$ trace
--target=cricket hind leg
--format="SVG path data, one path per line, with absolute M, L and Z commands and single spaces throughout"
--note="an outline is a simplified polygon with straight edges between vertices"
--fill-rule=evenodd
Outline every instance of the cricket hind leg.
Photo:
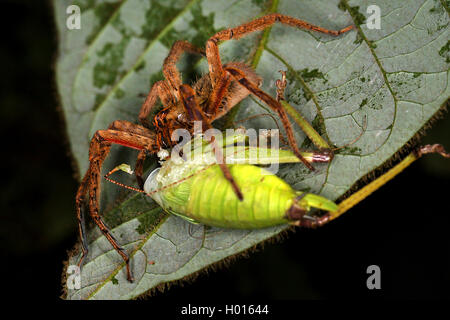
M 276 80 L 275 84 L 276 90 L 276 101 L 280 103 L 286 111 L 303 131 L 313 144 L 320 150 L 320 154 L 321 154 L 330 160 L 324 162 L 328 162 L 332 160 L 334 156 L 334 152 L 338 149 L 332 149 L 329 144 L 312 126 L 303 116 L 284 100 L 285 90 L 287 86 L 286 71 L 280 70 L 281 75 L 281 79 Z
M 89 152 L 89 156 L 90 166 L 83 179 L 78 190 L 76 198 L 76 207 L 83 253 L 79 263 L 80 268 L 88 251 L 88 247 L 85 235 L 84 224 L 84 215 L 83 208 L 85 195 L 88 194 L 89 198 L 89 213 L 91 217 L 100 229 L 103 234 L 122 258 L 126 265 L 127 279 L 133 282 L 129 264 L 130 259 L 119 244 L 110 231 L 99 214 L 99 209 L 101 185 L 101 169 L 104 161 L 109 153 L 112 144 L 117 144 L 140 150 L 145 150 L 148 152 L 155 152 L 152 148 L 155 144 L 155 139 L 149 137 L 151 132 L 147 132 L 148 136 L 143 136 L 133 133 L 109 129 L 110 130 L 101 130 L 97 131 L 91 141 Z

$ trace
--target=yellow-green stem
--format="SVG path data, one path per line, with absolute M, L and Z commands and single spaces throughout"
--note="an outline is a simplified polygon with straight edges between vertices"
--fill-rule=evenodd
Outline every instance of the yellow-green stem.
M 411 152 L 408 156 L 395 166 L 387 172 L 358 191 L 350 196 L 350 197 L 342 201 L 338 206 L 338 211 L 334 212 L 330 212 L 330 221 L 340 216 L 344 213 L 363 200 L 397 175 L 419 158 L 415 152 Z

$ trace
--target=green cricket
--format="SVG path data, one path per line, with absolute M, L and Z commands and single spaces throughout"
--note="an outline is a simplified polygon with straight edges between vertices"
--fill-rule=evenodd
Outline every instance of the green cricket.
M 283 224 L 292 224 L 298 226 L 313 227 L 320 226 L 329 220 L 329 213 L 318 216 L 311 216 L 307 214 L 314 208 L 330 212 L 338 210 L 337 204 L 322 196 L 295 190 L 283 180 L 264 168 L 256 166 L 277 163 L 290 163 L 300 161 L 290 150 L 277 149 L 235 144 L 244 142 L 249 139 L 242 131 L 222 140 L 222 151 L 230 171 L 243 193 L 245 199 L 239 200 L 217 164 L 211 144 L 203 140 L 201 136 L 197 136 L 183 147 L 183 158 L 171 157 L 149 175 L 144 185 L 144 192 L 151 197 L 166 211 L 181 217 L 193 223 L 200 223 L 208 226 L 224 228 L 249 229 L 263 228 Z M 326 162 L 330 160 L 328 153 L 303 152 L 302 156 L 310 162 Z M 111 171 L 105 178 L 113 182 L 108 176 L 118 170 L 133 173 L 127 164 L 122 164 Z
M 104 177 L 109 181 L 130 189 L 147 194 L 167 212 L 178 216 L 192 223 L 221 228 L 250 229 L 264 228 L 284 224 L 313 228 L 320 226 L 338 217 L 375 191 L 398 174 L 424 154 L 437 153 L 449 159 L 450 154 L 445 151 L 442 145 L 437 144 L 418 147 L 393 168 L 343 201 L 339 205 L 322 196 L 293 189 L 289 184 L 259 165 L 267 165 L 275 163 L 295 163 L 300 161 L 290 150 L 277 149 L 245 145 L 248 138 L 244 132 L 239 132 L 222 140 L 220 146 L 225 157 L 225 162 L 244 195 L 244 199 L 240 201 L 234 192 L 231 185 L 221 171 L 214 154 L 212 145 L 199 135 L 182 147 L 183 157 L 171 157 L 164 161 L 161 166 L 149 174 L 142 190 L 121 184 L 108 177 L 113 173 L 120 170 L 132 174 L 130 166 L 126 164 L 119 165 Z M 302 152 L 302 156 L 310 163 L 331 161 L 333 156 L 332 150 L 319 134 L 313 129 L 301 115 L 282 99 L 283 106 L 291 113 L 297 112 L 293 118 L 303 128 L 307 127 L 307 136 L 323 151 L 315 152 Z M 320 215 L 313 211 L 318 209 L 326 212 Z
M 269 227 L 281 224 L 291 224 L 312 227 L 324 224 L 328 219 L 328 215 L 311 217 L 306 214 L 313 208 L 329 211 L 335 211 L 339 208 L 335 203 L 321 196 L 296 190 L 284 181 L 264 168 L 254 165 L 259 164 L 298 162 L 298 158 L 289 150 L 273 150 L 269 148 L 249 147 L 237 147 L 233 144 L 223 146 L 223 153 L 229 155 L 224 159 L 244 196 L 244 200 L 240 201 L 235 194 L 230 183 L 228 183 L 218 165 L 214 163 L 215 158 L 209 147 L 201 153 L 202 161 L 191 161 L 189 152 L 183 153 L 188 156 L 189 161 L 175 161 L 171 158 L 163 163 L 162 167 L 152 172 L 147 179 L 143 190 L 152 197 L 166 211 L 184 218 L 192 222 L 222 228 L 252 229 Z M 303 153 L 304 157 L 312 162 L 313 153 Z M 252 151 L 255 156 L 251 157 Z

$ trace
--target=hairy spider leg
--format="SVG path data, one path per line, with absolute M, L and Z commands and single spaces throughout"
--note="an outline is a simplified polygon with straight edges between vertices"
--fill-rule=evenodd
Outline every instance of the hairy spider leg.
M 81 266 L 84 259 L 88 252 L 88 247 L 83 226 L 84 222 L 84 215 L 82 209 L 86 192 L 88 193 L 89 199 L 89 210 L 90 216 L 113 247 L 121 256 L 126 264 L 127 277 L 129 281 L 133 281 L 129 265 L 129 258 L 103 221 L 99 213 L 99 207 L 101 184 L 101 169 L 104 161 L 110 150 L 112 144 L 116 144 L 142 151 L 153 153 L 157 153 L 156 137 L 156 133 L 137 125 L 127 127 L 132 123 L 120 122 L 111 124 L 111 126 L 124 125 L 131 131 L 143 133 L 146 130 L 144 136 L 136 133 L 110 129 L 97 131 L 91 141 L 89 152 L 89 156 L 90 166 L 79 187 L 76 197 L 76 205 L 77 215 L 83 252 L 79 264 Z
M 157 82 L 151 87 L 150 91 L 143 104 L 139 113 L 138 118 L 140 122 L 144 127 L 149 128 L 151 125 L 148 117 L 150 113 L 158 98 L 159 98 L 164 106 L 171 106 L 176 104 L 177 99 L 173 96 L 170 85 L 166 80 L 162 80 Z
M 206 55 L 209 66 L 213 87 L 218 83 L 219 79 L 223 78 L 224 68 L 221 62 L 218 46 L 218 42 L 227 40 L 238 39 L 253 32 L 262 30 L 271 26 L 275 23 L 278 22 L 294 27 L 336 36 L 349 31 L 354 28 L 353 24 L 340 30 L 331 30 L 313 25 L 305 21 L 277 13 L 272 13 L 236 27 L 223 30 L 217 33 L 208 40 L 206 44 Z
M 181 76 L 176 67 L 176 63 L 184 52 L 188 52 L 205 56 L 205 50 L 197 47 L 187 41 L 179 40 L 174 43 L 168 55 L 164 61 L 163 66 L 163 73 L 167 81 L 170 85 L 175 93 L 178 100 L 180 101 L 181 97 L 179 91 L 179 89 L 182 84 Z
M 182 83 L 180 74 L 176 68 L 176 64 L 178 60 L 184 52 L 196 53 L 205 56 L 205 50 L 198 48 L 186 41 L 176 41 L 173 45 L 163 64 L 163 73 L 166 79 L 155 83 L 152 87 L 139 113 L 139 120 L 145 127 L 150 128 L 150 123 L 148 117 L 159 96 L 159 98 L 164 106 L 171 106 L 175 105 L 177 101 L 180 101 L 179 87 L 180 87 Z M 171 93 L 175 93 L 175 96 Z
M 90 175 L 89 168 L 81 182 L 81 183 L 77 193 L 76 200 L 76 209 L 78 225 L 80 238 L 82 246 L 82 256 L 78 264 L 79 267 L 81 267 L 85 258 L 89 252 L 85 226 L 85 215 L 84 213 L 85 209 L 84 205 L 85 197 L 89 183 L 88 183 Z
M 108 129 L 133 133 L 141 136 L 145 136 L 154 139 L 154 134 L 155 133 L 144 127 L 125 120 L 116 120 L 110 125 Z M 147 150 L 141 150 L 138 154 L 135 167 L 135 175 L 139 188 L 143 191 L 144 181 L 142 177 L 143 173 L 144 164 L 147 154 Z
M 214 87 L 210 98 L 206 107 L 204 111 L 208 117 L 212 120 L 217 117 L 217 115 L 219 112 L 219 108 L 224 98 L 227 94 L 232 78 L 227 72 L 224 77 L 220 78 L 218 84 Z

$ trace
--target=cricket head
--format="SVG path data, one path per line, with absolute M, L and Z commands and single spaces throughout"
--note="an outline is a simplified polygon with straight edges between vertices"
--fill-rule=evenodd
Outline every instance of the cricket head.
M 324 197 L 310 193 L 298 192 L 299 194 L 294 200 L 291 206 L 286 213 L 286 217 L 292 225 L 301 226 L 309 228 L 313 228 L 321 226 L 329 221 L 330 217 L 329 212 L 333 212 L 338 210 L 338 206 L 332 201 Z M 314 209 L 318 209 L 323 210 L 328 212 L 320 216 L 313 216 L 308 214 Z

